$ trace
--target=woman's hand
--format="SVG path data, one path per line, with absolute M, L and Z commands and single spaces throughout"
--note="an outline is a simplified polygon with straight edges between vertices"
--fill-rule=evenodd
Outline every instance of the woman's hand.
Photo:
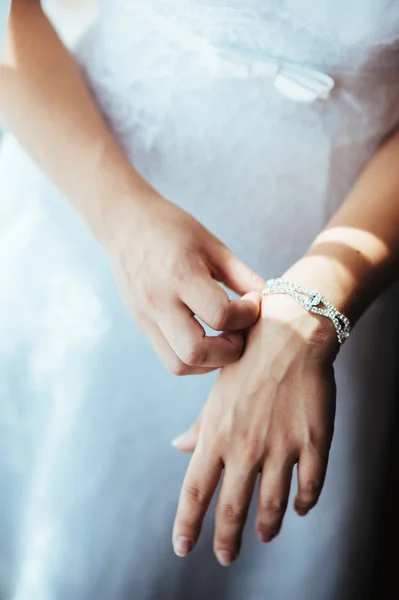
M 259 315 L 259 300 L 257 294 L 243 301 L 231 301 L 214 279 L 222 281 L 239 295 L 262 289 L 263 281 L 238 260 L 215 238 L 186 213 L 158 196 L 133 168 L 127 156 L 114 137 L 94 100 L 80 69 L 61 42 L 43 11 L 39 0 L 19 0 L 12 5 L 0 72 L 0 117 L 3 125 L 15 135 L 55 185 L 79 212 L 92 232 L 108 251 L 125 303 L 138 324 L 147 334 L 164 363 L 176 374 L 205 372 L 235 361 L 240 356 L 243 345 L 241 330 L 253 324 Z M 217 337 L 207 338 L 195 315 L 214 329 L 230 332 Z
M 242 331 L 255 323 L 258 318 L 260 309 L 260 297 L 258 293 L 250 294 L 240 300 L 230 300 L 227 294 L 216 281 L 222 282 L 229 288 L 241 295 L 251 291 L 261 291 L 264 281 L 233 255 L 228 249 L 193 218 L 180 208 L 161 198 L 147 188 L 144 192 L 147 196 L 146 201 L 139 204 L 131 201 L 114 203 L 107 218 L 109 230 L 107 247 L 123 299 L 136 322 L 149 338 L 162 361 L 174 374 L 204 373 L 236 361 L 241 355 L 244 341 Z M 195 316 L 214 330 L 223 331 L 221 335 L 208 337 Z
M 328 319 L 311 316 L 289 296 L 267 296 L 262 301 L 262 316 L 249 334 L 247 348 L 238 362 L 223 369 L 197 422 L 190 431 L 174 441 L 178 449 L 194 452 L 183 484 L 173 532 L 173 545 L 178 556 L 185 556 L 196 544 L 204 517 L 223 470 L 224 474 L 216 511 L 214 550 L 220 564 L 228 566 L 238 557 L 242 533 L 258 474 L 260 479 L 256 532 L 261 542 L 269 542 L 277 535 L 281 527 L 289 496 L 293 467 L 298 462 L 298 490 L 295 500 L 295 509 L 299 515 L 306 515 L 315 505 L 322 489 L 333 432 L 335 408 L 335 384 L 332 364 L 336 353 L 335 331 Z

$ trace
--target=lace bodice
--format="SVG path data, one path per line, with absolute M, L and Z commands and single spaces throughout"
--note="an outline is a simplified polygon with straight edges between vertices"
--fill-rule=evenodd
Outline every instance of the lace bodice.
M 149 0 L 145 3 L 141 0 L 102 0 L 103 22 L 107 30 L 107 23 L 118 23 L 120 44 L 124 44 L 133 23 L 140 18 L 140 10 L 147 6 L 156 13 L 177 24 L 185 31 L 194 32 L 219 47 L 230 48 L 257 56 L 267 55 L 300 63 L 352 72 L 361 69 L 369 70 L 394 67 L 398 65 L 399 19 L 398 3 L 394 0 L 365 1 L 359 0 L 275 0 Z
M 293 0 L 146 0 L 100 0 L 100 17 L 98 25 L 80 51 L 80 57 L 97 96 L 116 133 L 133 158 L 133 146 L 140 141 L 148 150 L 160 134 L 166 116 L 181 103 L 189 111 L 188 95 L 197 90 L 201 95 L 224 70 L 215 68 L 208 54 L 209 47 L 231 60 L 233 72 L 243 62 L 250 66 L 248 78 L 254 80 L 251 65 L 271 60 L 278 70 L 285 61 L 297 68 L 310 68 L 331 77 L 336 91 L 327 112 L 316 102 L 315 111 L 325 116 L 317 125 L 321 131 L 334 129 L 335 142 L 345 147 L 359 137 L 360 127 L 374 148 L 386 127 L 387 110 L 391 112 L 391 124 L 397 119 L 391 103 L 398 105 L 396 87 L 399 68 L 399 4 L 394 0 L 304 0 L 300 2 Z M 263 81 L 254 93 L 262 95 L 262 105 L 273 103 L 273 121 L 304 118 L 304 112 L 296 117 L 296 109 L 286 104 L 277 105 L 267 81 Z M 238 88 L 227 83 L 215 112 L 223 111 Z M 233 112 L 244 102 L 248 111 L 253 101 L 250 84 L 244 93 L 241 87 Z M 314 98 L 330 97 L 321 93 Z M 359 141 L 359 147 L 366 144 Z

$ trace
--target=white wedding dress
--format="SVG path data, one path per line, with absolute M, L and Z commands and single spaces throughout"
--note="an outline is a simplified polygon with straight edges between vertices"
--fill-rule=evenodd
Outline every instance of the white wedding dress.
M 326 483 L 319 505 L 304 520 L 295 515 L 290 505 L 280 537 L 263 547 L 253 534 L 255 506 L 249 516 L 241 557 L 231 569 L 220 568 L 212 553 L 212 510 L 197 549 L 185 561 L 174 556 L 171 545 L 171 531 L 179 490 L 189 458 L 173 450 L 169 441 L 192 423 L 206 399 L 215 376 L 176 378 L 167 372 L 122 305 L 105 255 L 76 214 L 10 136 L 3 143 L 0 174 L 0 598 L 8 600 L 366 600 L 373 570 L 375 533 L 394 398 L 393 386 L 399 298 L 393 287 L 362 318 L 337 359 L 338 404 L 335 435 Z M 97 100 L 136 168 L 167 198 L 184 207 L 264 277 L 278 276 L 303 253 L 345 197 L 358 173 L 399 121 L 399 3 L 392 0 L 102 0 L 99 21 L 76 52 Z

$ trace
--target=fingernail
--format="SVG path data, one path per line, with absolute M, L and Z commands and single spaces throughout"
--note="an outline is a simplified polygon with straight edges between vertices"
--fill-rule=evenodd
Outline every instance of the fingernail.
M 183 440 L 184 440 L 185 434 L 181 434 L 179 435 L 173 439 L 171 443 L 174 447 L 178 447 Z
M 185 557 L 191 551 L 193 546 L 192 542 L 188 538 L 181 536 L 176 539 L 174 546 L 174 551 L 177 556 L 181 557 Z
M 299 516 L 305 516 L 308 514 L 309 510 L 309 508 L 307 507 L 296 505 L 295 508 L 295 510 Z
M 189 430 L 185 432 L 181 434 L 180 434 L 175 438 L 171 442 L 174 447 L 179 447 L 180 445 L 184 445 L 191 442 L 192 440 L 192 436 L 193 438 L 191 430 Z
M 233 563 L 236 558 L 236 555 L 230 551 L 225 550 L 221 550 L 216 553 L 217 561 L 223 566 L 228 566 Z
M 259 540 L 263 543 L 268 543 L 272 541 L 276 534 L 272 533 L 258 532 L 258 536 Z

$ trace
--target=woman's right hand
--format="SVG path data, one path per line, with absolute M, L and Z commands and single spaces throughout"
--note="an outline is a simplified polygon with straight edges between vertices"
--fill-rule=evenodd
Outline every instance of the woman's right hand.
M 123 298 L 133 317 L 150 339 L 164 363 L 175 373 L 200 373 L 235 361 L 241 353 L 243 341 L 239 331 L 253 324 L 258 316 L 259 304 L 257 296 L 245 300 L 230 302 L 226 294 L 214 280 L 218 279 L 240 294 L 261 288 L 263 282 L 241 263 L 217 240 L 186 213 L 159 197 L 133 169 L 128 157 L 116 141 L 94 100 L 80 69 L 59 39 L 43 11 L 39 0 L 22 0 L 12 3 L 6 42 L 0 71 L 0 118 L 6 129 L 13 133 L 64 196 L 73 204 L 93 233 L 108 251 Z M 227 331 L 219 337 L 207 338 L 195 315 L 214 328 Z
M 253 325 L 258 318 L 260 310 L 260 293 L 253 293 L 239 300 L 230 300 L 227 294 L 217 282 L 221 282 L 241 296 L 250 292 L 261 292 L 265 282 L 237 258 L 218 240 L 185 211 L 152 192 L 146 192 L 147 198 L 139 204 L 130 200 L 116 203 L 107 217 L 109 229 L 107 248 L 122 297 L 135 322 L 146 334 L 160 358 L 170 371 L 177 375 L 205 373 L 236 361 L 242 353 L 244 341 L 242 331 Z M 195 316 L 214 330 L 224 332 L 217 336 L 207 336 Z

